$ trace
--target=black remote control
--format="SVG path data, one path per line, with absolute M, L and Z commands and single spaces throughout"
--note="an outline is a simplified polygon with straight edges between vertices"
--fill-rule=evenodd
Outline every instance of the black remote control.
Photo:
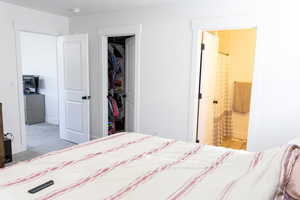
M 54 181 L 52 180 L 50 181 L 49 181 L 32 189 L 31 188 L 28 192 L 32 194 L 36 193 L 40 191 L 53 185 L 54 185 Z

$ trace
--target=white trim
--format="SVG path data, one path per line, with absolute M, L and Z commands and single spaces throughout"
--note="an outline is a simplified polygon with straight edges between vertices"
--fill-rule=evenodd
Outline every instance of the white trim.
M 58 119 L 55 117 L 50 116 L 50 117 L 46 115 L 45 118 L 46 123 L 54 125 L 59 125 L 59 119 Z
M 35 21 L 34 23 L 30 24 L 22 22 L 22 20 L 17 20 L 13 22 L 14 26 L 14 29 L 21 32 L 25 32 L 41 34 L 55 36 L 59 36 L 63 34 L 49 30 L 44 29 L 46 28 L 41 28 L 44 22 L 43 21 L 39 22 Z
M 125 36 L 134 35 L 135 37 L 135 96 L 135 117 L 134 121 L 135 127 L 135 132 L 139 132 L 140 128 L 140 61 L 141 41 L 142 25 L 130 25 L 126 26 L 119 26 L 103 28 L 99 29 L 98 33 L 100 38 L 99 48 L 99 59 L 100 73 L 102 76 L 98 84 L 102 85 L 102 91 L 99 97 L 99 101 L 101 104 L 100 115 L 96 116 L 102 116 L 102 124 L 101 126 L 102 136 L 108 136 L 107 123 L 107 118 L 108 114 L 107 105 L 108 105 L 107 98 L 107 87 L 108 89 L 107 82 L 107 50 L 106 52 L 107 46 L 107 38 L 113 36 Z
M 16 148 L 13 153 L 16 153 L 24 151 L 27 149 L 26 133 L 25 124 L 25 113 L 24 111 L 25 107 L 24 103 L 23 86 L 22 66 L 21 54 L 20 39 L 20 35 L 21 31 L 17 31 L 16 29 L 15 33 L 15 37 L 16 41 L 15 46 L 16 44 L 16 58 L 17 64 L 16 68 L 17 76 L 17 86 L 18 98 L 19 110 L 19 114 L 20 140 L 20 145 L 17 146 L 20 148 Z
M 17 153 L 28 150 L 27 149 L 26 133 L 25 122 L 25 114 L 24 110 L 25 108 L 24 102 L 23 87 L 23 75 L 22 70 L 23 72 L 22 66 L 20 36 L 21 32 L 35 33 L 38 34 L 54 36 L 58 36 L 61 35 L 55 32 L 40 30 L 37 28 L 30 28 L 23 26 L 19 23 L 13 21 L 13 25 L 15 36 L 16 59 L 17 85 L 19 114 L 20 138 L 20 143 L 13 152 L 14 154 Z M 57 68 L 59 67 L 57 64 Z
M 242 15 L 242 16 L 221 17 L 204 17 L 198 20 L 192 20 L 192 30 L 203 30 L 208 31 L 221 30 L 242 29 L 252 28 L 257 27 L 257 24 L 255 16 Z
M 192 21 L 191 30 L 192 28 L 192 49 L 190 79 L 190 92 L 188 110 L 188 128 L 187 141 L 194 142 L 196 141 L 197 129 L 197 120 L 198 98 L 199 85 L 200 59 L 201 31 L 218 30 L 240 29 L 257 28 L 257 24 L 254 16 L 250 16 L 242 15 L 244 16 L 224 17 L 204 17 L 201 19 Z M 252 117 L 253 113 L 252 111 L 250 117 Z

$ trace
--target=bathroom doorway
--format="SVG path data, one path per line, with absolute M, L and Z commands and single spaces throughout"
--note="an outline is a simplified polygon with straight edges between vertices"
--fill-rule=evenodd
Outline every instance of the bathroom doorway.
M 249 121 L 249 114 L 251 103 L 251 95 L 253 75 L 253 71 L 256 42 L 256 28 L 250 29 L 222 30 L 201 32 L 201 53 L 199 91 L 197 130 L 197 140 L 205 144 L 237 149 L 247 150 L 247 144 Z

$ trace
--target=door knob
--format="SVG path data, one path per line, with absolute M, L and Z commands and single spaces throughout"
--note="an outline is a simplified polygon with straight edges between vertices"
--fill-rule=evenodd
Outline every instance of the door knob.
M 219 101 L 215 100 L 214 99 L 213 104 L 218 104 L 218 102 Z

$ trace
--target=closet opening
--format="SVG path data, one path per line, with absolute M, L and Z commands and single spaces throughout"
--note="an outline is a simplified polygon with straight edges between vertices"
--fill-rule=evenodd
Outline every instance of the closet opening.
M 107 88 L 108 113 L 107 120 L 107 134 L 110 135 L 121 132 L 129 132 L 134 131 L 135 95 L 135 84 L 134 80 L 135 72 L 134 74 L 135 66 L 135 36 L 131 35 L 126 36 L 108 37 L 107 40 L 108 44 L 107 48 L 108 52 L 107 57 L 108 61 L 107 76 L 108 77 Z
M 248 131 L 251 106 L 251 98 L 254 60 L 255 56 L 256 38 L 256 28 L 250 29 L 223 30 L 211 31 L 205 31 L 201 32 L 201 44 L 199 88 L 199 93 L 197 123 L 197 140 L 202 143 L 212 145 L 230 148 L 247 150 L 247 145 Z

